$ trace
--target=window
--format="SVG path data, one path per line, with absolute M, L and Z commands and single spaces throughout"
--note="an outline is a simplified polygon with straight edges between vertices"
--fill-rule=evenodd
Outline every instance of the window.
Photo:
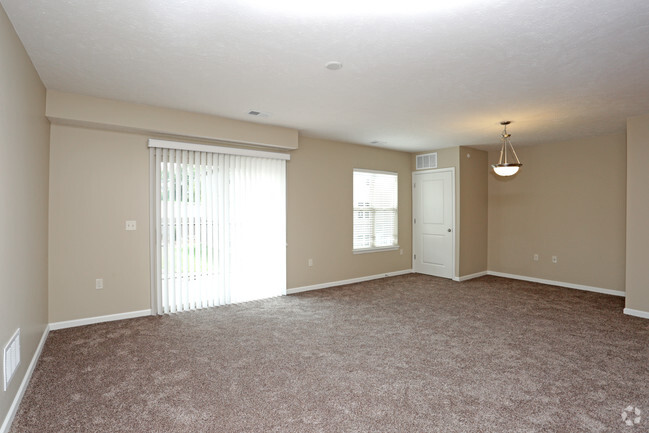
M 353 249 L 355 253 L 366 252 L 384 249 L 398 249 L 398 173 L 354 169 L 353 174 Z

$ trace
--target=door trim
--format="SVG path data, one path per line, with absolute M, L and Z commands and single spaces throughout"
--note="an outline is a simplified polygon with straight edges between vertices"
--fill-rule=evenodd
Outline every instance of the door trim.
M 452 203 L 452 229 L 454 236 L 452 236 L 452 256 L 451 260 L 453 272 L 452 280 L 456 280 L 458 278 L 458 274 L 456 264 L 456 242 L 459 234 L 457 228 L 460 222 L 456 220 L 456 197 L 455 174 L 455 167 L 447 167 L 449 168 L 431 169 L 413 171 L 411 178 L 411 195 L 412 199 L 411 208 L 411 221 L 412 243 L 411 248 L 412 252 L 411 259 L 411 267 L 415 273 L 415 267 L 414 251 L 415 239 L 414 216 L 414 205 L 415 195 L 412 189 L 417 175 L 423 174 L 449 172 L 451 173 Z

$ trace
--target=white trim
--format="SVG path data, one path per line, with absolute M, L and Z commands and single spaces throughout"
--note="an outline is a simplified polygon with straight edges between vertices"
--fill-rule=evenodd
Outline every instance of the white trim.
M 638 317 L 642 318 L 649 319 L 649 312 L 627 308 L 624 308 L 623 312 L 627 315 Z
M 483 271 L 481 272 L 475 273 L 463 276 L 457 278 L 453 278 L 454 281 L 456 281 L 460 282 L 472 279 L 481 277 L 487 275 L 488 275 L 488 271 Z
M 377 252 L 399 250 L 401 246 L 397 245 L 396 246 L 378 247 L 357 249 L 353 250 L 353 254 L 361 254 Z
M 51 330 L 56 330 L 99 323 L 120 320 L 140 317 L 152 315 L 152 309 L 145 310 L 135 311 L 102 316 L 79 319 L 59 322 L 50 323 L 49 328 Z
M 398 172 L 385 171 L 357 168 L 353 168 L 353 172 L 357 172 L 372 173 L 381 174 L 394 175 L 398 176 Z
M 275 159 L 290 160 L 290 154 L 286 153 L 264 151 L 234 147 L 229 147 L 191 143 L 153 139 L 148 139 L 148 147 L 172 149 L 226 154 L 242 156 L 258 157 Z
M 369 276 L 355 278 L 351 279 L 332 282 L 317 284 L 313 285 L 287 289 L 287 295 L 295 294 L 297 293 L 327 288 L 339 286 L 361 282 L 373 280 L 388 277 L 413 273 L 412 269 L 391 272 Z
M 487 271 L 488 275 L 520 280 L 545 284 L 586 291 L 599 293 L 616 296 L 625 297 L 625 292 L 616 290 L 600 288 L 596 287 L 577 284 L 563 282 L 530 277 L 511 274 L 492 271 Z
M 450 167 L 426 169 L 423 169 L 417 170 L 410 172 L 414 175 L 415 174 L 423 174 L 439 172 L 446 171 L 453 171 L 454 174 L 455 172 L 455 166 Z
M 28 385 L 31 379 L 31 377 L 39 359 L 48 336 L 50 329 L 49 325 L 46 325 L 39 343 L 16 394 L 12 403 L 2 424 L 0 427 L 0 433 L 8 433 Z

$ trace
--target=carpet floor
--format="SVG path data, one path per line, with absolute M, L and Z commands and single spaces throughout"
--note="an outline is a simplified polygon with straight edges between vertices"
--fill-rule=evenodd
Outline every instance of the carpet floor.
M 412 274 L 259 301 L 175 315 L 140 318 L 60 330 L 50 333 L 10 432 L 509 432 L 649 432 L 649 320 L 623 315 L 624 298 L 488 276 L 460 283 L 418 274 Z

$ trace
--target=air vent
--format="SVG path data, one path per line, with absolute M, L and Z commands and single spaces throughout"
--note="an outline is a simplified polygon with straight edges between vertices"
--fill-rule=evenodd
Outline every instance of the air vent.
M 250 114 L 249 115 L 261 118 L 266 118 L 270 116 L 270 114 L 268 113 L 255 110 L 251 110 L 246 114 Z
M 20 329 L 18 329 L 7 344 L 4 349 L 4 391 L 6 391 L 10 382 L 14 375 L 17 368 L 20 363 Z
M 437 153 L 430 153 L 428 154 L 416 155 L 416 170 L 427 169 L 432 169 L 437 168 Z

